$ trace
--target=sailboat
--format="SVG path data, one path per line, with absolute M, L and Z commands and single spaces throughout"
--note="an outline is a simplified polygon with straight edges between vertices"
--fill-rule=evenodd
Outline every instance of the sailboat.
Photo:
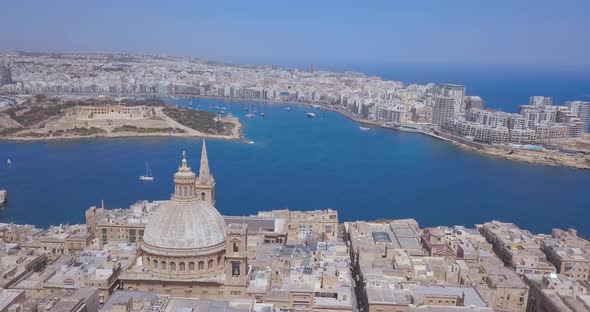
M 153 181 L 154 179 L 151 170 L 147 161 L 146 162 L 146 174 L 139 177 L 139 180 L 146 181 Z
M 7 160 L 7 165 L 11 165 L 12 163 L 12 162 L 9 157 Z
M 249 118 L 255 117 L 255 116 L 252 112 L 251 105 L 250 103 L 250 107 L 248 111 L 249 111 L 245 116 Z

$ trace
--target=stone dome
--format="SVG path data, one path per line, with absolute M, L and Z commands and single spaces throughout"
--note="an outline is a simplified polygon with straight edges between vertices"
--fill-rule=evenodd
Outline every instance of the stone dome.
M 143 238 L 143 249 L 154 254 L 160 254 L 164 252 L 168 254 L 175 251 L 181 252 L 185 255 L 192 254 L 206 254 L 224 246 L 226 237 L 226 228 L 225 221 L 217 210 L 208 202 L 196 199 L 188 201 L 171 200 L 162 203 L 146 227 Z
M 183 151 L 181 164 L 174 176 L 175 191 L 172 195 L 171 200 L 161 203 L 154 215 L 145 228 L 143 239 L 142 250 L 149 254 L 169 257 L 210 255 L 223 251 L 225 247 L 226 229 L 225 221 L 220 214 L 210 202 L 200 199 L 195 193 L 196 178 L 187 163 L 185 151 Z

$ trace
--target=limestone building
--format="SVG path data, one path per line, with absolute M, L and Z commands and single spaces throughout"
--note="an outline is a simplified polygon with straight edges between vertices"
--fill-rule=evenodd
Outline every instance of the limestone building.
M 125 289 L 130 290 L 153 291 L 172 295 L 210 299 L 223 298 L 240 298 L 246 295 L 245 291 L 248 280 L 247 245 L 247 224 L 227 224 L 214 206 L 215 200 L 215 183 L 209 169 L 205 142 L 203 142 L 200 171 L 198 178 L 188 165 L 184 151 L 181 164 L 174 176 L 174 192 L 169 201 L 163 201 L 146 226 L 141 245 L 141 254 L 136 263 L 121 277 Z

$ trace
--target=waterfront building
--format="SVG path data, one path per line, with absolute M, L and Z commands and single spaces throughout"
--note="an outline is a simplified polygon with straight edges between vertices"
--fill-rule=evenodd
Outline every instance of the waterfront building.
M 432 107 L 424 105 L 414 105 L 411 110 L 411 120 L 416 123 L 431 123 L 432 121 Z
M 465 96 L 464 101 L 464 111 L 467 111 L 471 109 L 484 109 L 484 101 L 481 97 L 477 96 Z
M 464 106 L 465 86 L 460 85 L 448 84 L 441 84 L 436 86 L 436 96 L 449 97 L 453 99 L 453 109 L 454 113 L 459 113 L 464 112 Z
M 443 126 L 446 121 L 450 120 L 454 117 L 455 109 L 455 99 L 451 97 L 441 96 L 437 95 L 434 100 L 434 104 L 432 110 L 432 123 L 435 127 L 439 127 Z
M 529 105 L 536 106 L 549 106 L 553 105 L 553 99 L 552 97 L 538 96 L 531 96 L 529 100 Z
M 590 102 L 580 101 L 569 101 L 564 104 L 569 108 L 573 115 L 579 118 L 583 124 L 582 129 L 584 133 L 590 133 Z

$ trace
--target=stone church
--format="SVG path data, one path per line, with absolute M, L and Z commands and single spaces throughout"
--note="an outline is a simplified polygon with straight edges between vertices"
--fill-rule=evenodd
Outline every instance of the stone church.
M 246 297 L 246 288 L 248 280 L 247 239 L 247 226 L 243 224 L 227 224 L 215 207 L 215 180 L 210 172 L 205 141 L 203 142 L 199 174 L 198 178 L 188 165 L 184 150 L 182 156 L 182 161 L 174 177 L 174 192 L 169 200 L 162 203 L 146 226 L 137 265 L 126 271 L 121 278 L 123 288 L 130 290 L 151 291 L 178 296 L 213 299 Z

